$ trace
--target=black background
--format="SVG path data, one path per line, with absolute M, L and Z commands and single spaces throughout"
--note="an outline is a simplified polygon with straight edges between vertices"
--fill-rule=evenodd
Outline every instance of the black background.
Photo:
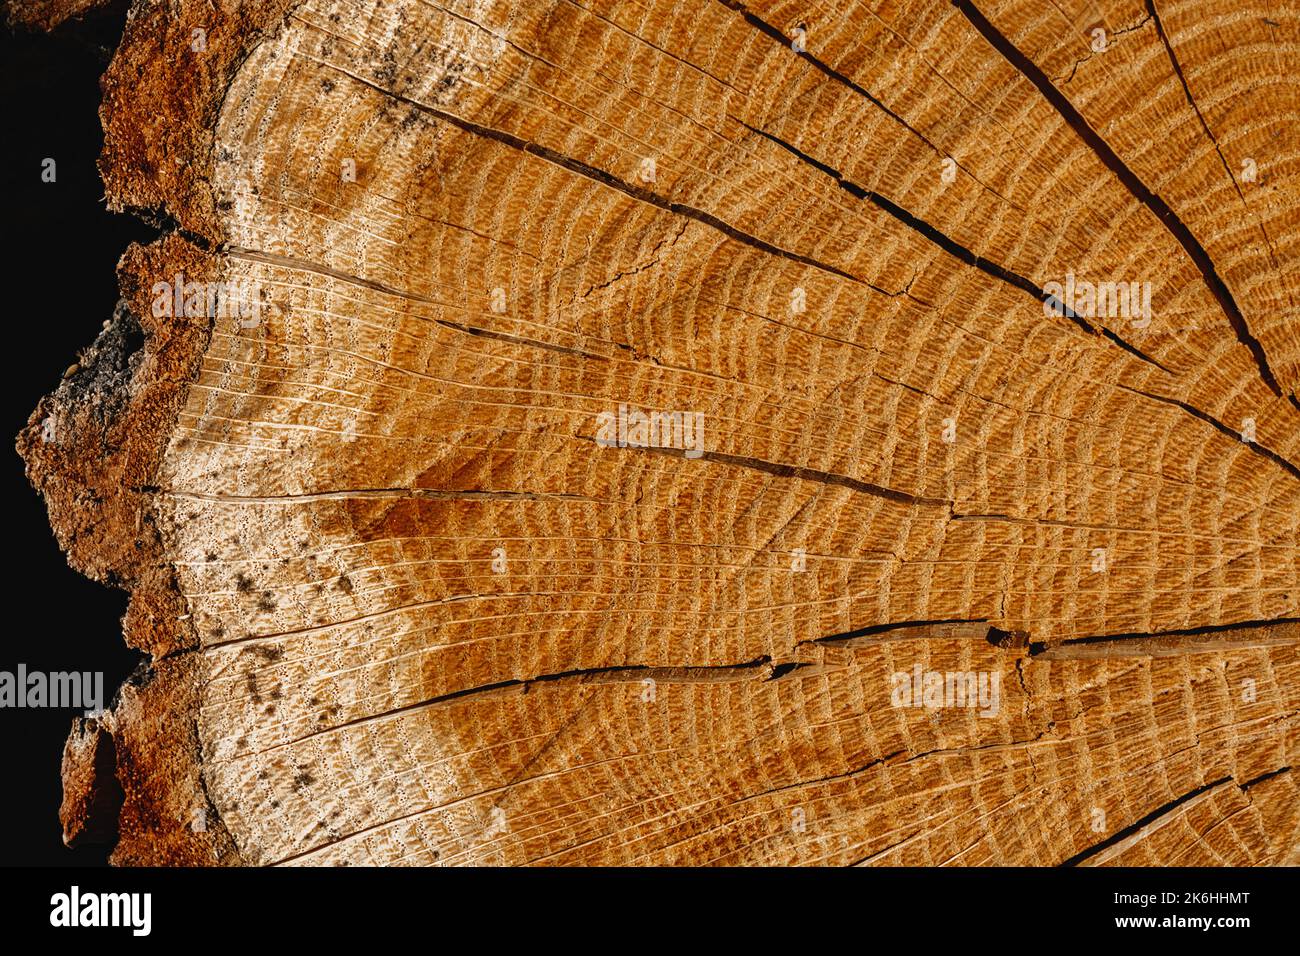
M 50 532 L 44 503 L 28 482 L 13 442 L 41 397 L 53 390 L 79 350 L 92 343 L 117 300 L 116 263 L 131 241 L 147 241 L 158 234 L 133 217 L 107 212 L 96 163 L 101 145 L 99 77 L 119 39 L 126 12 L 119 6 L 46 35 L 4 27 L 0 38 L 4 143 L 0 149 L 5 257 L 5 372 L 0 417 L 0 501 L 4 501 L 3 597 L 9 613 L 0 655 L 0 670 L 13 671 L 20 661 L 33 671 L 103 671 L 105 702 L 141 657 L 124 646 L 120 626 L 127 593 L 89 580 L 70 568 Z M 62 747 L 76 711 L 0 708 L 0 798 L 5 831 L 0 842 L 0 864 L 40 865 L 103 864 L 108 848 L 64 848 L 58 817 Z M 56 182 L 41 182 L 42 160 L 56 160 Z
M 446 946 L 463 938 L 487 945 L 642 953 L 830 952 L 866 956 L 879 952 L 926 956 L 938 954 L 1075 952 L 1091 945 L 1128 941 L 1122 952 L 1166 950 L 1229 953 L 1242 946 L 1267 952 L 1294 937 L 1295 869 L 931 869 L 886 867 L 854 869 L 606 869 L 601 871 L 544 868 L 391 870 L 298 868 L 214 870 L 43 871 L 0 893 L 0 925 L 20 926 L 25 934 L 50 933 L 51 942 L 101 944 L 107 941 L 133 948 L 141 942 L 126 928 L 50 929 L 51 896 L 78 884 L 81 892 L 150 892 L 153 930 L 144 945 L 204 942 L 260 951 L 270 945 L 320 946 L 330 952 L 369 951 L 377 944 Z M 1248 917 L 1250 927 L 1168 928 L 1116 927 L 1116 917 Z M 1116 903 L 1115 894 L 1155 894 L 1178 893 L 1173 905 Z M 1229 902 L 1183 902 L 1187 892 L 1250 894 Z

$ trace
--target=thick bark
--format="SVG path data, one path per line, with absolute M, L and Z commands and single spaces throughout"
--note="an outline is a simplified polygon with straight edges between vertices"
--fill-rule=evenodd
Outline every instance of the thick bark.
M 64 754 L 68 839 L 116 828 L 116 863 L 1271 864 L 1300 862 L 1296 759 L 1300 689 L 1300 271 L 1299 12 L 1262 0 L 1214 0 L 827 6 L 719 0 L 616 2 L 137 1 L 105 83 L 103 171 L 109 202 L 167 225 L 165 238 L 121 260 L 122 307 L 79 370 L 37 409 L 18 443 L 74 566 L 132 590 L 125 639 L 154 657 L 103 718 L 78 724 Z M 973 673 L 1000 690 L 992 706 L 899 707 L 897 674 Z M 621 409 L 700 414 L 704 429 L 657 447 L 608 446 L 602 427 Z M 1049 307 L 1069 281 L 1150 283 L 1151 317 Z M 176 314 L 175 279 L 201 295 L 216 282 L 244 308 Z

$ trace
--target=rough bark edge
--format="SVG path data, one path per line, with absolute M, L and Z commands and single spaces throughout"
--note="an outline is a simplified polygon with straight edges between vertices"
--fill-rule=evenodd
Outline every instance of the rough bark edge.
M 5 4 L 5 19 L 10 26 L 39 31 L 51 31 L 69 20 L 83 18 L 88 14 L 113 4 L 116 0 L 9 0 Z
M 171 567 L 165 560 L 167 533 L 155 499 L 162 459 L 211 336 L 210 321 L 152 316 L 152 284 L 182 272 L 186 281 L 216 281 L 223 269 L 217 250 L 223 238 L 211 186 L 213 127 L 231 80 L 248 53 L 283 15 L 291 0 L 205 2 L 134 0 L 120 45 L 101 83 L 105 144 L 99 162 L 110 210 L 129 210 L 171 232 L 156 243 L 128 248 L 118 267 L 121 301 L 93 344 L 69 367 L 57 389 L 40 402 L 16 441 L 29 480 L 46 501 L 51 527 L 72 568 L 97 581 L 122 587 L 132 594 L 122 625 L 126 643 L 152 656 L 120 689 L 105 714 L 75 720 L 63 754 L 64 797 L 60 815 L 66 843 L 118 841 L 110 859 L 115 864 L 212 865 L 244 862 L 205 792 L 197 720 L 201 667 L 192 651 L 199 645 Z M 10 20 L 45 29 L 101 5 L 105 0 L 17 0 L 6 7 Z M 204 30 L 203 49 L 194 49 L 193 30 Z
M 165 449 L 210 337 L 209 322 L 153 317 L 150 308 L 151 278 L 173 268 L 196 280 L 214 276 L 219 260 L 174 234 L 148 246 L 131 246 L 118 267 L 122 299 L 99 337 L 68 370 L 55 392 L 41 400 L 16 442 L 30 481 L 46 501 L 51 527 L 71 566 L 91 578 L 131 592 L 122 626 L 126 643 L 151 657 L 117 692 L 112 707 L 100 716 L 75 720 L 63 759 L 64 799 L 60 815 L 66 844 L 121 837 L 112 859 L 119 863 L 147 859 L 178 864 L 208 863 L 230 857 L 234 847 L 202 792 L 197 724 L 198 665 L 190 651 L 199 645 L 166 554 L 166 532 L 157 514 L 155 484 Z
M 110 210 L 132 210 L 163 225 L 176 224 L 199 242 L 220 243 L 225 237 L 212 189 L 215 124 L 232 79 L 251 51 L 297 0 L 135 0 L 129 12 L 122 41 L 100 85 L 104 96 L 99 110 L 106 140 L 98 163 Z

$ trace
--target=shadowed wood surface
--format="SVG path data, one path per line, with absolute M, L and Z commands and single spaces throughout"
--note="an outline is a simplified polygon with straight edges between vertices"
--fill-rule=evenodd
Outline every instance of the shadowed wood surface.
M 110 204 L 155 218 L 168 235 L 121 260 L 122 307 L 76 371 L 39 407 L 18 443 L 74 566 L 133 590 L 125 637 L 154 656 L 106 715 L 77 726 L 65 755 L 65 832 L 97 831 L 110 776 L 123 790 L 114 861 L 126 864 L 1275 864 L 1300 862 L 1296 759 L 1300 664 L 1300 186 L 1300 12 L 1278 1 L 853 3 L 342 0 L 138 3 L 104 84 L 102 169 Z M 1148 284 L 1150 315 L 1081 306 L 1065 291 L 1086 282 Z M 966 674 L 992 698 L 899 703 L 900 677 Z M 632 412 L 677 413 L 677 441 L 610 443 L 609 421 Z M 253 294 L 254 315 L 172 307 L 215 283 Z

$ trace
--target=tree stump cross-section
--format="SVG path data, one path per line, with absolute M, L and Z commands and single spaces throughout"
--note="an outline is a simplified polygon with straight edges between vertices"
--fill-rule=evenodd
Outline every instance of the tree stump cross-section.
M 122 256 L 120 308 L 75 371 L 34 413 L 18 444 L 74 567 L 132 591 L 124 636 L 150 657 L 103 716 L 78 721 L 64 753 L 66 839 L 114 832 L 118 864 L 1210 864 L 1300 863 L 1296 760 L 1300 646 L 1300 10 L 1274 0 L 807 2 L 547 0 L 136 0 L 104 83 L 102 172 L 109 204 L 164 225 L 164 237 Z

